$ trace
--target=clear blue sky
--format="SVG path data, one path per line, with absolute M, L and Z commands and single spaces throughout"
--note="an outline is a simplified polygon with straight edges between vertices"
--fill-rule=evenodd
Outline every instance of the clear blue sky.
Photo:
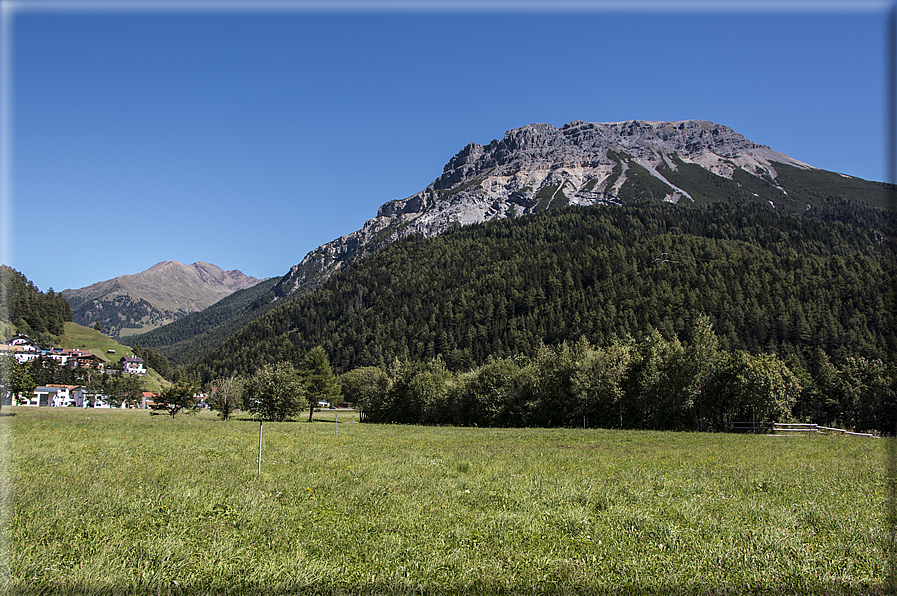
M 162 260 L 205 261 L 257 277 L 281 276 L 315 247 L 357 229 L 386 201 L 418 193 L 440 174 L 445 163 L 469 142 L 486 144 L 509 129 L 536 122 L 706 119 L 730 126 L 748 138 L 818 167 L 878 181 L 888 178 L 888 2 L 792 3 L 783 11 L 780 3 L 660 2 L 639 4 L 584 2 L 558 11 L 553 4 L 493 3 L 489 12 L 464 4 L 342 4 L 329 12 L 309 3 L 267 3 L 266 9 L 248 10 L 246 4 L 194 3 L 195 10 L 170 10 L 157 1 L 132 11 L 128 3 L 4 1 L 4 145 L 3 262 L 19 270 L 42 290 L 74 288 L 145 269 Z

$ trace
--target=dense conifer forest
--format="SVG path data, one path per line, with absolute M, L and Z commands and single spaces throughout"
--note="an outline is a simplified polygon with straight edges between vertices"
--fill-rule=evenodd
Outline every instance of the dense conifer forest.
M 64 323 L 73 321 L 72 309 L 61 294 L 54 292 L 52 288 L 46 293 L 42 292 L 21 273 L 5 265 L 0 265 L 0 322 L 11 325 L 15 328 L 16 333 L 28 335 L 40 343 L 51 344 L 64 332 Z
M 663 335 L 688 341 L 690 324 L 700 315 L 708 316 L 723 349 L 793 355 L 803 360 L 820 348 L 836 360 L 854 356 L 892 360 L 897 348 L 894 325 L 894 247 L 873 230 L 832 222 L 788 216 L 761 206 L 716 206 L 694 209 L 652 204 L 613 208 L 572 208 L 463 228 L 432 239 L 408 238 L 368 257 L 324 283 L 317 291 L 277 307 L 247 326 L 192 368 L 204 378 L 237 372 L 243 374 L 269 361 L 297 361 L 312 347 L 323 344 L 338 372 L 364 366 L 385 366 L 397 358 L 418 361 L 441 355 L 451 370 L 462 370 L 485 363 L 485 359 L 531 353 L 540 342 L 550 345 L 583 337 L 598 347 L 622 337 L 642 338 L 657 328 Z
M 237 291 L 202 311 L 192 313 L 173 322 L 148 332 L 119 339 L 122 343 L 133 347 L 141 346 L 145 349 L 152 349 L 175 364 L 181 364 L 190 361 L 207 352 L 255 318 L 271 308 L 274 303 L 275 296 L 272 289 L 277 280 L 266 280 L 252 287 Z
M 584 417 L 600 425 L 645 428 L 718 428 L 725 417 L 744 416 L 750 394 L 763 393 L 771 405 L 762 412 L 771 419 L 806 419 L 888 431 L 893 413 L 879 411 L 860 424 L 856 397 L 820 396 L 820 384 L 845 374 L 876 380 L 876 404 L 893 392 L 895 276 L 891 213 L 872 209 L 856 213 L 863 226 L 841 223 L 842 215 L 801 219 L 761 205 L 712 205 L 698 209 L 646 203 L 613 208 L 571 208 L 462 228 L 435 238 L 410 237 L 360 261 L 325 282 L 318 290 L 274 308 L 187 369 L 204 380 L 236 373 L 249 374 L 262 365 L 284 361 L 297 365 L 311 348 L 323 345 L 337 373 L 364 370 L 378 381 L 345 399 L 366 402 L 367 418 L 379 421 L 519 425 L 569 425 Z M 612 389 L 614 407 L 574 390 L 551 390 L 550 407 L 532 396 L 547 377 L 533 370 L 561 353 L 571 364 L 555 383 L 572 383 L 581 368 L 609 350 L 628 353 Z M 483 394 L 461 398 L 458 382 L 503 370 L 501 382 L 489 381 L 505 406 L 484 410 Z M 678 397 L 660 398 L 658 380 L 673 371 L 638 373 L 637 363 L 651 362 L 654 354 L 692 380 L 680 382 Z M 745 396 L 725 398 L 738 407 L 722 408 L 720 399 L 730 388 L 754 382 L 777 389 L 745 390 Z M 429 379 L 418 392 L 394 393 L 404 374 Z M 712 336 L 713 357 L 687 353 Z M 697 398 L 712 384 L 716 390 L 712 408 Z M 766 370 L 761 380 L 748 381 L 744 371 Z M 530 395 L 507 401 L 510 386 Z M 695 379 L 689 367 L 716 371 Z M 431 381 L 444 389 L 435 392 L 425 389 Z M 536 375 L 524 383 L 520 375 Z

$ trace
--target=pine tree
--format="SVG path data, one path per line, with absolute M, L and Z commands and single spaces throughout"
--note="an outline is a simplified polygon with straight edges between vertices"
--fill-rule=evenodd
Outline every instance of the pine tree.
M 309 423 L 313 420 L 314 407 L 320 402 L 330 402 L 339 396 L 339 384 L 333 372 L 326 352 L 322 346 L 316 346 L 305 355 L 301 373 L 310 410 L 309 415 Z

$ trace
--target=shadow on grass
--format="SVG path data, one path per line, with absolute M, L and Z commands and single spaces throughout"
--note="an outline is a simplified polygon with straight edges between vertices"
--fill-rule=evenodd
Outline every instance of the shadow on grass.
M 357 415 L 355 420 L 350 416 L 349 412 L 344 411 L 337 414 L 344 414 L 346 418 L 340 419 L 339 418 L 331 419 L 327 418 L 319 419 L 316 415 L 310 423 L 318 423 L 333 424 L 338 422 L 340 424 L 353 423 L 357 423 Z M 282 421 L 266 420 L 262 421 L 266 424 L 272 423 L 281 424 L 309 424 L 307 415 L 296 418 L 289 418 Z M 238 422 L 258 424 L 259 420 L 257 418 L 245 417 L 246 416 L 236 417 L 231 416 L 227 422 Z M 336 411 L 324 411 L 323 414 L 326 415 L 334 414 Z
M 282 421 L 270 420 L 264 420 L 263 424 L 287 424 L 308 423 L 307 419 L 302 419 L 290 418 Z M 251 423 L 256 425 L 260 424 L 258 418 L 239 417 L 230 417 L 227 422 L 234 422 Z

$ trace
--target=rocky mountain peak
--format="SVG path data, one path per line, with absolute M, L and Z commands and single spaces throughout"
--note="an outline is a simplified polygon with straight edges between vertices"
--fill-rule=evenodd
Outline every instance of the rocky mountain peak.
M 178 319 L 190 313 L 202 310 L 236 291 L 248 288 L 262 281 L 236 270 L 226 271 L 215 265 L 200 261 L 188 265 L 172 260 L 159 262 L 141 273 L 121 276 L 78 289 L 68 289 L 61 292 L 72 308 L 75 322 L 89 327 L 99 322 L 107 336 L 124 336 L 146 331 Z
M 808 170 L 810 166 L 749 140 L 731 128 L 705 120 L 596 122 L 575 120 L 558 128 L 548 123 L 535 123 L 507 131 L 502 139 L 483 145 L 471 142 L 449 160 L 440 176 L 422 191 L 405 199 L 391 201 L 381 206 L 376 217 L 366 222 L 362 229 L 312 251 L 282 279 L 274 291 L 281 297 L 302 288 L 311 289 L 342 265 L 397 238 L 413 233 L 434 236 L 458 224 L 463 225 L 570 205 L 619 204 L 644 192 L 657 199 L 674 203 L 681 201 L 694 202 L 699 193 L 686 187 L 685 168 L 693 178 L 695 166 L 739 189 L 742 182 L 732 182 L 735 177 L 749 176 L 784 192 L 776 182 L 776 162 Z

